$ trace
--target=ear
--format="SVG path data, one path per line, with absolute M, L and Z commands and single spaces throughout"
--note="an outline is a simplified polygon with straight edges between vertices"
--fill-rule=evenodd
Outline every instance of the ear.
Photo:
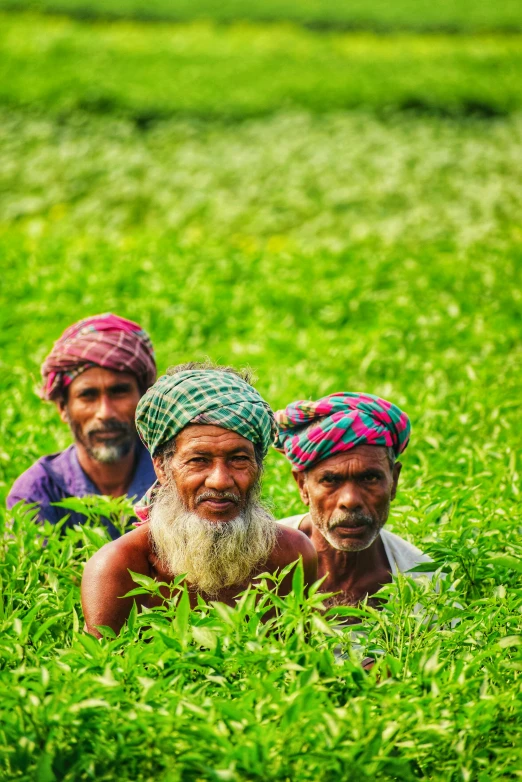
M 303 502 L 306 506 L 309 506 L 310 501 L 307 483 L 307 479 L 306 472 L 293 470 L 292 475 L 297 484 L 301 498 Z
M 166 481 L 166 474 L 163 465 L 163 459 L 158 456 L 152 458 L 153 465 L 158 481 L 163 485 Z
M 69 424 L 69 420 L 66 403 L 64 399 L 61 399 L 56 402 L 56 406 L 59 413 L 61 419 L 63 423 Z
M 392 481 L 391 500 L 395 500 L 397 489 L 399 478 L 402 468 L 402 463 L 397 461 L 394 465 L 393 470 Z

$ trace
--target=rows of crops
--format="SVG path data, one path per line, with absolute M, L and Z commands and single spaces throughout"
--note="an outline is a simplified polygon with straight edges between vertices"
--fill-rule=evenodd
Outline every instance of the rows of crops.
M 260 391 L 277 408 L 298 397 L 312 397 L 342 389 L 365 390 L 390 398 L 410 413 L 414 428 L 389 526 L 430 554 L 448 574 L 437 593 L 428 581 L 387 587 L 388 603 L 380 614 L 363 608 L 358 647 L 315 610 L 320 596 L 303 597 L 300 575 L 272 627 L 261 624 L 261 613 L 274 599 L 265 583 L 258 605 L 247 595 L 234 610 L 202 605 L 191 613 L 182 590 L 166 610 L 132 618 L 120 637 L 98 642 L 84 635 L 79 592 L 83 563 L 104 541 L 94 508 L 87 525 L 60 538 L 57 529 L 41 529 L 21 514 L 0 520 L 0 777 L 29 780 L 230 780 L 427 780 L 479 782 L 520 779 L 522 628 L 519 388 L 522 380 L 521 113 L 518 3 L 304 2 L 202 3 L 169 2 L 45 0 L 35 4 L 2 1 L 0 52 L 0 401 L 0 493 L 3 500 L 14 478 L 40 455 L 62 449 L 71 439 L 55 412 L 35 396 L 40 362 L 63 328 L 81 316 L 109 310 L 142 322 L 155 341 L 159 367 L 201 357 L 255 367 Z M 301 508 L 285 459 L 273 452 L 269 455 L 263 493 L 279 516 Z M 369 649 L 382 661 L 367 675 L 358 662 Z M 121 514 L 123 504 L 100 504 L 98 512 Z
M 0 0 L 0 8 L 14 10 L 37 10 L 50 13 L 61 13 L 82 18 L 101 19 L 136 18 L 141 20 L 181 22 L 196 19 L 209 19 L 220 22 L 251 21 L 287 21 L 322 29 L 368 29 L 385 32 L 398 29 L 414 31 L 433 31 L 453 33 L 495 31 L 513 32 L 522 30 L 522 14 L 518 0 L 500 0 L 494 4 L 486 0 L 444 0 L 434 3 L 429 0 L 398 0 L 392 3 L 382 0 L 304 0 L 296 4 L 288 0 L 253 0 L 247 4 L 239 0 L 199 0 L 197 5 L 189 0 Z
M 462 36 L 456 44 L 452 36 L 415 36 L 399 34 L 384 37 L 369 33 L 329 33 L 321 35 L 296 27 L 242 24 L 225 27 L 206 22 L 181 25 L 142 25 L 126 22 L 93 26 L 63 17 L 13 16 L 0 17 L 3 33 L 0 42 L 0 104 L 12 107 L 30 107 L 60 116 L 76 111 L 127 116 L 141 125 L 178 115 L 207 119 L 239 119 L 291 108 L 307 109 L 315 113 L 358 108 L 381 112 L 412 109 L 451 115 L 507 115 L 522 108 L 522 89 L 519 76 L 522 60 L 520 35 Z

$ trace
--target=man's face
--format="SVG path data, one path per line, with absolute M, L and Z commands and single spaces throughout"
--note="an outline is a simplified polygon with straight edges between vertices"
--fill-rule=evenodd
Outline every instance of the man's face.
M 77 443 L 83 446 L 91 458 L 102 463 L 115 463 L 130 453 L 135 445 L 137 437 L 134 421 L 135 411 L 141 395 L 136 377 L 131 373 L 119 372 L 96 367 L 85 371 L 72 381 L 68 388 L 67 401 L 59 404 L 60 415 L 63 421 L 69 424 Z
M 344 551 L 359 551 L 371 546 L 388 518 L 390 502 L 394 499 L 401 466 L 398 462 L 391 468 L 385 448 L 381 446 L 359 445 L 349 451 L 329 457 L 307 471 L 294 474 L 303 502 L 309 506 L 312 522 L 332 547 Z
M 176 438 L 175 450 L 166 467 L 158 457 L 153 459 L 156 472 L 161 484 L 173 479 L 183 505 L 189 511 L 198 514 L 201 518 L 214 522 L 227 522 L 237 517 L 245 508 L 260 473 L 256 460 L 253 443 L 236 433 L 217 426 L 196 424 L 185 427 Z

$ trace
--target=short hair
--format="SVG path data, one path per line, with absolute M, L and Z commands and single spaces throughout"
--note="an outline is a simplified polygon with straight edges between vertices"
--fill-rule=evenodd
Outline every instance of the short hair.
M 230 366 L 220 365 L 214 362 L 208 357 L 204 361 L 198 362 L 188 362 L 176 365 L 168 368 L 164 374 L 172 376 L 185 371 L 216 371 L 225 372 L 234 375 L 250 385 L 254 382 L 255 378 L 253 370 L 248 367 L 237 369 Z
M 236 369 L 230 366 L 219 365 L 207 357 L 204 361 L 198 362 L 188 362 L 176 365 L 168 368 L 164 374 L 172 376 L 185 371 L 216 371 L 225 372 L 234 375 L 250 385 L 252 385 L 255 378 L 253 370 L 249 368 Z M 176 448 L 176 437 L 173 437 L 158 448 L 155 455 L 160 459 L 163 465 L 174 455 Z M 260 471 L 263 469 L 263 460 L 264 456 L 262 443 L 253 443 L 256 462 Z

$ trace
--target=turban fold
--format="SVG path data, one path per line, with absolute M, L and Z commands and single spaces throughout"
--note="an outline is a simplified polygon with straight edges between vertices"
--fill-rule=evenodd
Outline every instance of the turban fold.
M 42 365 L 43 388 L 42 393 L 43 398 L 50 400 L 60 397 L 68 385 L 79 375 L 86 370 L 97 366 L 114 371 L 135 373 L 141 389 L 144 390 L 154 383 L 156 376 L 156 367 L 153 347 L 148 335 L 138 324 L 110 313 L 106 313 L 86 318 L 70 326 L 55 343 L 51 352 Z
M 236 375 L 222 370 L 184 370 L 175 374 L 161 376 L 141 399 L 136 410 L 136 426 L 140 437 L 152 455 L 156 455 L 160 447 L 172 439 L 189 424 L 210 424 L 236 432 L 252 442 L 260 445 L 264 456 L 273 440 L 276 430 L 273 411 L 255 389 Z M 146 522 L 158 485 L 157 481 L 135 507 L 136 516 Z
M 300 400 L 293 403 L 275 414 L 278 427 L 278 433 L 275 444 L 276 449 L 284 453 L 297 471 L 303 471 L 324 459 L 363 444 L 392 447 L 397 457 L 407 447 L 411 428 L 408 416 L 392 403 L 371 394 L 342 392 L 332 394 L 315 401 Z
M 232 373 L 219 370 L 185 370 L 172 375 L 164 375 L 149 389 L 139 402 L 136 412 L 136 426 L 142 440 L 153 457 L 162 445 L 174 437 L 186 426 L 191 423 L 211 424 L 234 431 L 256 444 L 261 444 L 265 456 L 276 432 L 273 411 L 253 387 Z

